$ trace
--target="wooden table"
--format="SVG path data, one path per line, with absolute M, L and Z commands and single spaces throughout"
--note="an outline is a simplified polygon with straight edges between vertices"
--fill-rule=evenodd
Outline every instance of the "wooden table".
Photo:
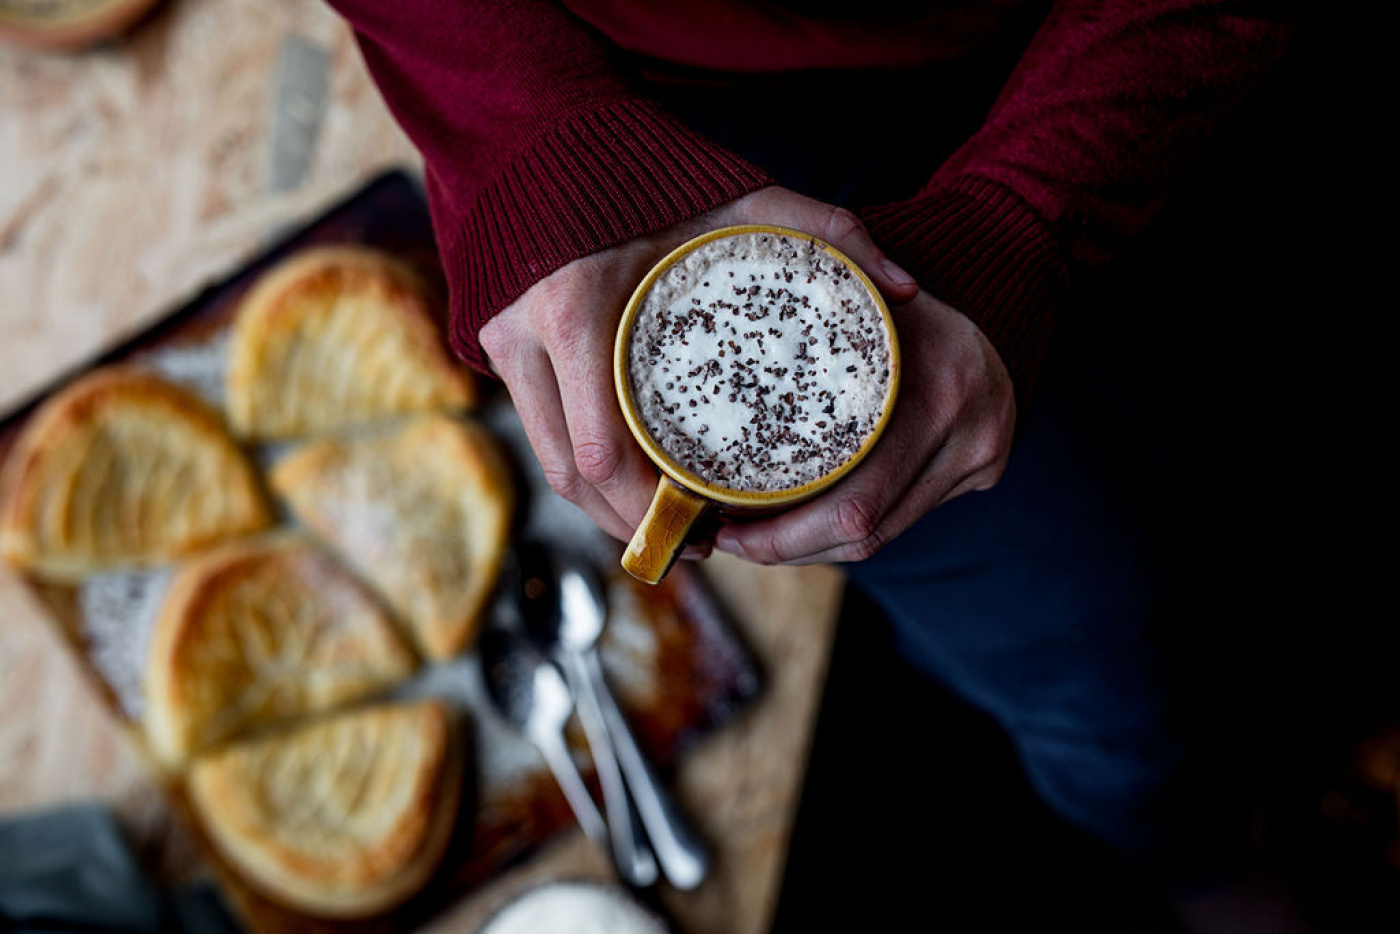
M 346 26 L 319 0 L 172 0 L 125 38 L 81 53 L 59 54 L 0 47 L 0 413 L 18 404 L 48 380 L 145 325 L 257 251 L 269 239 L 390 166 L 418 169 L 420 161 L 370 83 Z M 774 907 L 834 629 L 843 577 L 833 568 L 759 568 L 718 556 L 706 570 L 769 677 L 765 694 L 751 711 L 688 754 L 677 775 L 677 794 L 717 849 L 717 873 L 693 894 L 667 892 L 664 901 L 686 934 L 766 932 Z M 96 696 L 88 690 L 34 603 L 17 581 L 0 570 L 0 813 L 95 797 L 113 805 L 158 876 L 174 881 L 200 871 L 197 854 Z M 274 77 L 289 42 L 326 57 L 325 107 L 306 168 L 291 184 L 270 172 Z M 606 860 L 575 833 L 454 907 L 432 926 L 466 932 L 518 888 L 546 878 L 609 875 Z

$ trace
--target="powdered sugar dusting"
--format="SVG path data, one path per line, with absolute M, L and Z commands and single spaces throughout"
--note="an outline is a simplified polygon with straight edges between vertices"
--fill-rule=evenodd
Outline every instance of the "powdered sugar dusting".
M 177 343 L 152 349 L 136 356 L 132 362 L 134 366 L 190 389 L 214 407 L 222 410 L 225 402 L 225 382 L 228 358 L 232 339 L 230 330 L 221 330 L 201 340 Z
M 140 719 L 144 710 L 144 675 L 149 647 L 163 600 L 173 577 L 172 568 L 146 571 L 128 570 L 91 574 L 81 584 L 78 595 L 82 634 L 87 642 L 89 659 L 116 696 L 124 714 L 133 719 Z
M 471 716 L 476 736 L 476 763 L 482 791 L 487 794 L 506 791 L 519 784 L 523 776 L 545 769 L 543 757 L 532 743 L 505 721 L 494 709 L 483 681 L 479 656 L 474 650 L 451 661 L 432 665 L 422 670 L 418 676 L 396 689 L 393 696 L 406 698 L 425 697 L 439 698 Z

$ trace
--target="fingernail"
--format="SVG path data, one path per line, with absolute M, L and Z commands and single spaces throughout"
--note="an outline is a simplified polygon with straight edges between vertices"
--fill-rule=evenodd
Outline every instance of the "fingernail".
M 901 286 L 913 285 L 915 282 L 914 278 L 907 272 L 888 258 L 882 259 L 882 268 L 885 275 L 894 285 Z
M 719 550 L 742 557 L 746 557 L 746 552 L 742 545 L 736 536 L 727 530 L 721 530 L 716 539 L 716 546 Z

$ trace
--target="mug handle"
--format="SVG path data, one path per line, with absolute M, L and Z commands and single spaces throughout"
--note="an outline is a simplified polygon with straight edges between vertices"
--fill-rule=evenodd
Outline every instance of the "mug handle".
M 685 546 L 685 540 L 692 527 L 711 506 L 713 502 L 684 488 L 663 474 L 660 478 L 650 507 L 633 536 L 622 558 L 622 566 L 633 576 L 649 584 L 656 584 L 666 575 Z

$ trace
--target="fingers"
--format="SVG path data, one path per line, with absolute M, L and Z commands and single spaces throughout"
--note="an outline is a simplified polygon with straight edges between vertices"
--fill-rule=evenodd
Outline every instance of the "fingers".
M 556 493 L 583 509 L 608 533 L 625 542 L 647 511 L 656 484 L 656 472 L 632 438 L 616 401 L 612 372 L 613 340 L 622 302 L 612 302 L 630 286 L 636 272 L 630 259 L 623 257 L 604 264 L 585 259 L 535 285 L 523 298 L 491 320 L 481 331 L 481 343 L 510 390 L 528 438 L 548 482 Z
M 933 499 L 944 492 L 937 488 L 937 475 L 921 478 L 925 457 L 897 435 L 887 436 L 866 461 L 830 492 L 778 516 L 753 522 L 728 524 L 719 531 L 717 548 L 763 564 L 802 563 L 819 560 L 816 556 L 838 552 L 849 557 L 825 560 L 863 560 L 874 555 L 898 531 L 891 531 L 885 518 L 908 498 L 917 480 L 923 479 L 923 500 Z
M 657 473 L 632 438 L 616 402 L 612 372 L 614 330 L 627 295 L 653 260 L 691 231 L 688 227 L 633 241 L 570 263 L 543 279 L 480 330 L 480 343 L 509 389 L 529 441 L 552 489 L 578 506 L 612 536 L 626 541 L 649 508 Z M 775 525 L 757 524 L 738 541 L 741 548 L 752 542 L 755 560 L 786 561 L 843 547 L 857 555 L 881 543 L 866 541 L 882 533 L 882 524 L 919 473 L 923 459 L 907 449 L 903 458 L 886 453 L 886 467 L 866 481 L 868 488 L 852 484 L 860 470 L 842 484 L 859 496 L 793 511 L 789 520 Z M 855 214 L 775 187 L 744 198 L 696 221 L 700 224 L 771 223 L 803 230 L 831 244 L 857 264 L 892 304 L 911 302 L 919 292 L 912 278 L 883 255 Z M 715 543 L 691 545 L 684 557 L 701 558 Z M 832 506 L 842 537 L 831 538 Z
M 763 189 L 744 204 L 744 211 L 754 219 L 750 222 L 779 224 L 807 232 L 829 243 L 846 255 L 867 274 L 878 290 L 890 301 L 897 304 L 912 300 L 918 292 L 918 287 L 913 277 L 887 257 L 873 241 L 860 219 L 849 210 L 804 197 L 783 189 Z
M 632 527 L 624 521 L 600 493 L 581 478 L 576 468 L 557 378 L 544 348 L 537 344 L 516 345 L 510 353 L 494 355 L 493 361 L 508 388 L 527 437 L 550 487 L 558 494 L 581 508 L 607 533 L 623 541 L 630 539 Z
M 740 547 L 753 549 L 761 557 L 747 556 L 761 563 L 802 565 L 864 561 L 872 557 L 931 510 L 969 492 L 986 490 L 995 485 L 1001 475 L 1001 466 L 991 466 L 968 474 L 949 487 L 942 465 L 929 465 L 887 514 L 869 525 L 845 523 L 837 527 L 844 530 L 843 539 L 827 547 L 790 556 L 783 556 L 778 542 L 782 535 L 776 530 L 753 529 L 757 542 L 740 540 Z M 837 511 L 850 508 L 837 505 Z
M 544 330 L 562 404 L 563 417 L 572 448 L 573 470 L 579 481 L 594 490 L 631 531 L 645 515 L 656 485 L 656 472 L 635 442 L 622 418 L 615 394 L 612 368 L 613 328 L 600 326 L 598 321 L 581 321 L 561 308 L 543 310 L 553 320 Z M 607 322 L 613 318 L 600 315 Z
M 693 561 L 703 561 L 712 554 L 714 547 L 713 543 L 701 543 L 699 544 L 687 545 L 680 556 L 680 560 Z
M 888 539 L 884 518 L 909 495 L 917 479 L 924 480 L 920 498 L 928 509 L 957 479 L 948 477 L 938 489 L 942 474 L 929 474 L 925 467 L 944 446 L 953 424 L 946 414 L 941 418 L 922 392 L 904 392 L 881 439 L 861 464 L 832 489 L 812 500 L 771 518 L 749 523 L 729 524 L 719 532 L 717 547 L 761 563 L 792 563 L 837 549 L 852 556 L 846 560 L 862 560 L 875 554 Z
M 857 216 L 844 208 L 821 205 L 820 231 L 811 231 L 851 258 L 870 278 L 880 292 L 893 302 L 900 303 L 912 300 L 917 293 L 918 287 L 913 277 L 887 257 L 876 245 Z
M 871 464 L 870 481 L 838 488 L 830 494 L 783 515 L 756 523 L 727 525 L 718 536 L 718 548 L 763 564 L 804 564 L 863 561 L 870 558 L 930 510 L 970 491 L 988 489 L 998 481 L 1004 463 L 972 467 L 959 456 L 956 444 L 942 447 L 930 463 L 903 485 L 879 465 Z
M 725 526 L 718 538 L 716 547 L 765 564 L 866 560 L 931 509 L 967 492 L 989 488 L 999 481 L 1009 456 L 1016 415 L 1010 380 L 994 350 L 972 323 L 952 309 L 924 296 L 898 311 L 901 336 L 922 351 L 909 359 L 906 385 L 885 434 L 864 463 L 831 490 L 793 510 L 755 522 Z

